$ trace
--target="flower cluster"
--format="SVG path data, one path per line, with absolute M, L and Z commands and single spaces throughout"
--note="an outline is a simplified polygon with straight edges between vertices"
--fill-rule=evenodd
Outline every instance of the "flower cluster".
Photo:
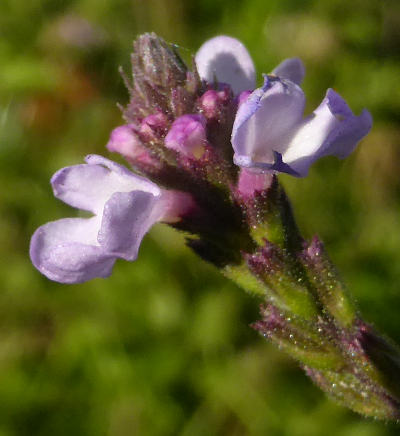
M 144 34 L 135 41 L 132 62 L 133 82 L 122 72 L 130 97 L 123 113 L 125 124 L 114 129 L 107 145 L 108 150 L 123 155 L 133 171 L 101 156 L 87 155 L 85 164 L 63 168 L 54 175 L 51 181 L 55 196 L 69 205 L 92 213 L 91 218 L 67 218 L 45 224 L 33 234 L 30 250 L 31 258 L 36 268 L 50 279 L 64 283 L 77 283 L 109 275 L 117 258 L 135 261 L 143 237 L 156 222 L 163 222 L 186 232 L 188 245 L 201 257 L 215 265 L 240 286 L 262 298 L 261 319 L 253 327 L 296 359 L 314 382 L 339 402 L 362 414 L 385 419 L 400 419 L 399 352 L 395 346 L 382 339 L 359 316 L 321 242 L 316 238 L 309 242 L 303 240 L 295 222 L 289 201 L 277 178 L 279 172 L 298 177 L 307 175 L 310 165 L 322 156 L 332 155 L 343 158 L 350 154 L 371 128 L 371 116 L 365 109 L 358 117 L 332 88 L 312 114 L 304 117 L 305 97 L 300 86 L 304 76 L 303 63 L 296 58 L 286 60 L 264 77 L 263 85 L 257 89 L 254 64 L 245 47 L 237 40 L 223 35 L 207 41 L 197 52 L 192 70 L 187 67 L 175 49 L 153 34 Z
M 86 164 L 63 168 L 51 180 L 55 196 L 70 205 L 94 213 L 93 218 L 69 218 L 49 223 L 39 228 L 33 236 L 30 251 L 33 264 L 50 279 L 66 283 L 75 283 L 109 275 L 116 259 L 135 260 L 143 235 L 158 221 L 170 223 L 200 236 L 200 240 L 192 240 L 190 244 L 211 261 L 227 257 L 226 251 L 231 247 L 211 247 L 216 214 L 219 220 L 240 214 L 233 200 L 232 187 L 244 197 L 267 188 L 273 172 L 284 172 L 297 176 L 306 176 L 309 166 L 319 157 L 331 154 L 340 157 L 346 157 L 371 127 L 371 117 L 366 110 L 357 118 L 338 94 L 329 89 L 321 105 L 310 116 L 303 117 L 305 98 L 300 86 L 304 73 L 303 63 L 297 58 L 285 60 L 270 75 L 265 75 L 263 87 L 257 89 L 254 64 L 244 45 L 234 38 L 219 36 L 207 41 L 196 54 L 194 71 L 189 71 L 174 49 L 151 33 L 136 40 L 132 58 L 133 84 L 126 80 L 131 98 L 123 113 L 128 123 L 113 130 L 107 147 L 110 151 L 120 153 L 132 166 L 135 173 L 101 156 L 87 156 Z M 223 196 L 230 198 L 230 207 L 225 210 L 217 205 Z M 234 163 L 242 169 L 238 177 Z

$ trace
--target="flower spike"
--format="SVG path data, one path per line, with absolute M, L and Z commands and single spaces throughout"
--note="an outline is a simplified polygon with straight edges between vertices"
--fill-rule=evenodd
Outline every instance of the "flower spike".
M 67 218 L 45 224 L 33 234 L 30 250 L 31 258 L 36 268 L 50 279 L 65 283 L 78 283 L 110 274 L 116 259 L 135 260 L 143 237 L 153 224 L 161 220 L 186 233 L 187 244 L 195 253 L 218 268 L 241 287 L 263 299 L 261 319 L 252 326 L 292 356 L 312 379 L 330 396 L 358 413 L 382 419 L 400 419 L 400 352 L 395 345 L 378 335 L 371 326 L 362 320 L 340 277 L 318 238 L 306 244 L 296 224 L 290 202 L 275 172 L 283 172 L 298 177 L 305 176 L 313 162 L 326 154 L 345 158 L 371 128 L 372 120 L 368 110 L 356 117 L 344 100 L 330 88 L 320 106 L 308 117 L 304 117 L 305 97 L 300 85 L 304 76 L 304 66 L 298 58 L 287 59 L 266 76 L 262 88 L 255 89 L 255 70 L 251 57 L 242 43 L 231 37 L 219 36 L 206 42 L 196 54 L 194 71 L 189 71 L 175 48 L 154 34 L 144 34 L 136 40 L 132 57 L 133 84 L 125 77 L 131 98 L 123 113 L 127 123 L 113 130 L 107 148 L 122 155 L 138 174 L 101 156 L 89 155 L 85 164 L 68 167 L 56 172 L 51 181 L 55 196 L 73 207 L 91 212 L 91 218 Z

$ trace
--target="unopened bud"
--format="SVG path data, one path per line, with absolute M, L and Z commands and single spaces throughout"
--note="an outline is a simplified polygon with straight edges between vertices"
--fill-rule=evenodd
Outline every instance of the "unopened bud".
M 205 147 L 207 143 L 206 134 L 206 121 L 204 117 L 205 116 L 193 114 L 191 115 L 184 115 L 176 119 L 168 133 L 165 139 L 165 146 L 178 152 L 186 156 L 199 158 L 203 155 Z
M 171 88 L 183 84 L 186 79 L 187 68 L 175 50 L 174 46 L 167 44 L 164 40 L 153 33 L 147 33 L 140 36 L 134 43 L 134 53 L 132 57 L 133 75 L 143 75 L 146 79 L 153 87 L 157 85 L 166 88 Z
M 221 90 L 217 90 L 211 89 L 207 91 L 200 97 L 199 102 L 199 108 L 207 119 L 220 119 L 223 112 L 231 100 L 232 94 L 231 88 L 227 85 L 224 85 Z
M 165 134 L 167 130 L 168 124 L 168 120 L 166 116 L 161 112 L 157 112 L 156 114 L 149 115 L 142 120 L 140 127 L 140 133 L 144 138 L 145 140 L 149 141 L 156 140 L 162 138 Z
M 114 129 L 111 133 L 110 138 L 106 146 L 109 151 L 119 153 L 131 163 L 138 161 L 145 163 L 150 163 L 152 159 L 148 151 L 144 146 L 134 131 L 132 125 L 123 125 Z
M 174 46 L 167 44 L 164 40 L 153 33 L 148 33 L 138 37 L 134 44 L 134 51 L 131 56 L 133 83 L 131 84 L 127 76 L 123 72 L 122 75 L 130 93 L 130 100 L 124 111 L 124 117 L 129 123 L 139 124 L 143 118 L 153 113 L 155 109 L 166 114 L 174 113 L 174 102 L 172 96 L 174 89 L 185 86 L 187 78 L 187 67 L 179 56 Z

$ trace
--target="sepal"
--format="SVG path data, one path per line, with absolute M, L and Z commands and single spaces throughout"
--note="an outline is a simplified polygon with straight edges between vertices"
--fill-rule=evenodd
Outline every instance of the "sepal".
M 346 367 L 342 371 L 326 370 L 321 370 L 305 365 L 303 367 L 307 375 L 313 380 L 316 385 L 324 391 L 327 395 L 340 404 L 351 409 L 359 414 L 377 419 L 398 421 L 400 418 L 400 402 L 386 390 L 380 386 L 369 382 L 368 379 L 361 377 L 350 367 Z
M 250 196 L 240 192 L 240 183 L 237 190 L 237 194 L 245 210 L 247 221 L 253 238 L 261 247 L 265 239 L 291 252 L 296 252 L 302 249 L 302 240 L 294 218 L 291 205 L 283 188 L 278 181 L 276 175 L 268 175 L 273 179 L 266 185 L 266 189 L 257 190 Z
M 356 310 L 341 279 L 336 269 L 329 258 L 322 243 L 316 235 L 309 244 L 305 244 L 304 250 L 299 256 L 302 262 L 309 281 L 314 288 L 323 306 L 328 312 L 332 318 L 340 327 L 345 328 L 350 327 L 354 322 L 356 318 Z
M 263 319 L 251 325 L 254 329 L 260 332 L 263 336 L 268 338 L 293 357 L 304 364 L 310 365 L 314 368 L 323 369 L 331 369 L 340 370 L 342 363 L 342 359 L 340 353 L 335 347 L 333 339 L 330 335 L 329 328 L 321 320 L 308 321 L 296 315 L 280 310 L 271 304 L 268 304 L 259 308 Z
M 375 368 L 379 371 L 379 376 L 378 381 L 387 387 L 387 389 L 395 394 L 400 401 L 400 351 L 398 347 L 388 339 L 378 335 L 372 326 L 362 321 L 359 321 L 357 327 L 356 342 L 365 360 L 366 360 Z
M 287 250 L 280 247 L 266 240 L 262 248 L 251 254 L 245 256 L 249 268 L 272 292 L 272 297 L 276 304 L 282 309 L 298 315 L 306 319 L 315 319 L 319 313 L 319 309 L 314 297 L 308 287 L 308 283 L 301 267 Z M 271 295 L 270 291 L 267 295 Z

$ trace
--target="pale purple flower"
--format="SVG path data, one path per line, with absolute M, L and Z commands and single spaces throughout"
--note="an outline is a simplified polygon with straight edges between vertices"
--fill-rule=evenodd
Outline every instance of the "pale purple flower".
M 369 112 L 364 110 L 359 117 L 354 115 L 344 100 L 332 89 L 328 90 L 326 96 L 318 108 L 309 117 L 303 118 L 305 102 L 305 96 L 300 87 L 293 82 L 273 76 L 266 76 L 264 86 L 254 91 L 239 108 L 234 123 L 231 140 L 235 152 L 234 161 L 239 166 L 262 170 L 273 170 L 286 173 L 300 177 L 306 176 L 312 163 L 323 156 L 334 155 L 340 158 L 344 158 L 352 152 L 360 140 L 369 132 L 372 122 Z
M 195 60 L 198 71 L 201 78 L 211 83 L 216 79 L 220 82 L 229 84 L 232 88 L 233 92 L 237 95 L 244 91 L 253 90 L 256 86 L 256 73 L 254 64 L 251 57 L 246 48 L 239 40 L 228 36 L 221 35 L 213 38 L 205 42 L 196 53 Z M 300 85 L 305 73 L 301 59 L 296 58 L 285 59 L 272 73 L 282 78 L 288 79 Z
M 340 158 L 346 157 L 353 151 L 357 144 L 370 130 L 373 120 L 367 110 L 363 110 L 360 116 L 355 116 L 344 100 L 332 89 L 328 90 L 325 98 L 317 109 L 309 116 L 304 118 L 305 97 L 300 85 L 304 76 L 304 66 L 298 58 L 284 60 L 271 74 L 264 77 L 264 86 L 255 90 L 249 86 L 254 75 L 254 65 L 252 71 L 249 53 L 242 44 L 232 38 L 216 37 L 206 42 L 200 49 L 196 57 L 197 67 L 203 80 L 211 80 L 211 76 L 217 77 L 220 81 L 228 83 L 231 79 L 238 95 L 238 109 L 233 128 L 231 141 L 234 149 L 234 161 L 237 165 L 256 171 L 278 171 L 301 177 L 307 175 L 310 165 L 319 158 L 328 155 L 334 155 Z M 235 74 L 226 72 L 228 65 L 223 62 L 229 56 L 231 66 L 236 65 Z
M 191 114 L 189 115 L 184 115 L 177 118 L 174 122 L 165 138 L 165 146 L 181 153 L 185 156 L 196 156 L 201 155 L 207 142 L 206 137 L 206 120 L 204 116 L 200 114 Z
M 87 164 L 77 165 L 61 169 L 52 177 L 51 182 L 55 196 L 73 207 L 91 212 L 95 215 L 89 218 L 67 218 L 45 224 L 36 230 L 32 238 L 30 248 L 30 256 L 35 267 L 48 278 L 63 283 L 80 283 L 96 277 L 109 277 L 117 257 L 132 261 L 136 259 L 139 247 L 143 237 L 153 224 L 159 221 L 173 222 L 190 207 L 191 201 L 189 195 L 179 192 L 162 190 L 158 186 L 146 179 L 132 173 L 124 167 L 105 158 L 95 155 L 88 155 L 86 159 Z

